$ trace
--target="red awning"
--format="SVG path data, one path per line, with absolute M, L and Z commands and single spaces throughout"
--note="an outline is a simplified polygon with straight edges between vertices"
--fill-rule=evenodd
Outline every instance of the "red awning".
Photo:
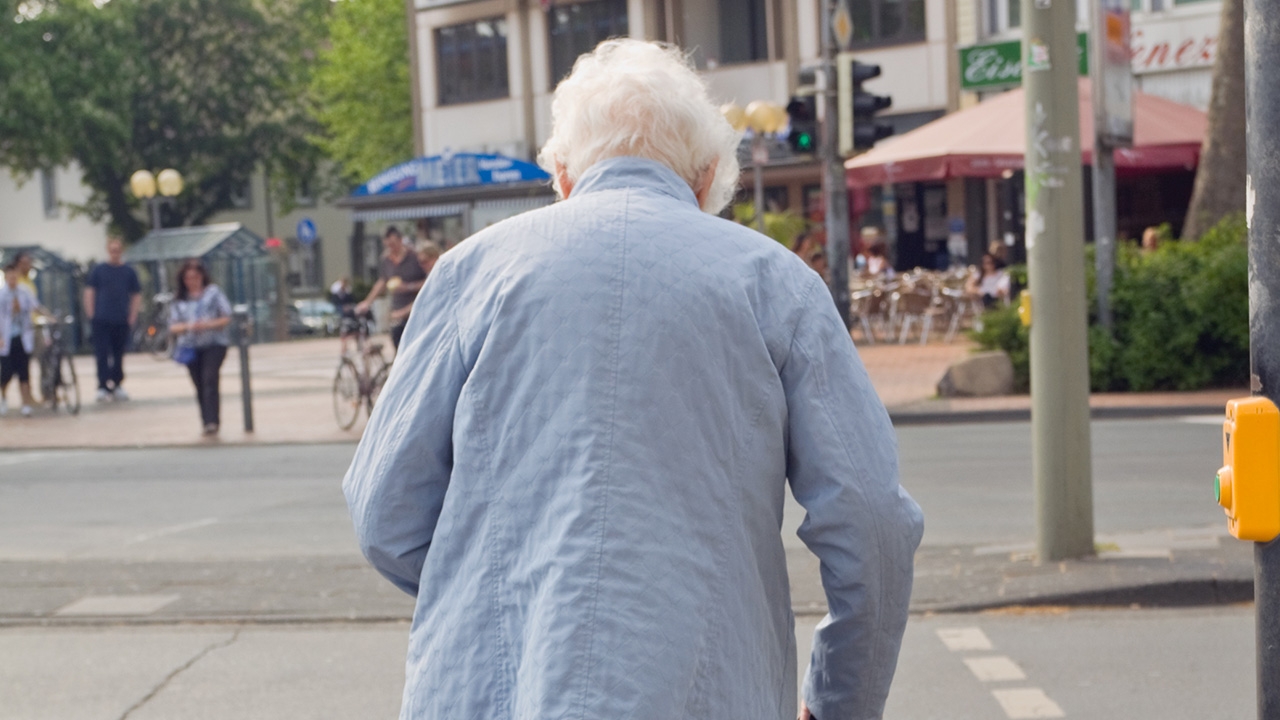
M 852 188 L 886 184 L 966 177 L 999 177 L 1007 170 L 1021 170 L 1024 164 L 1025 138 L 1025 98 L 1022 88 L 1016 88 L 969 108 L 950 114 L 903 135 L 883 141 L 873 149 L 846 162 L 847 184 Z M 1135 146 L 1116 150 L 1115 161 L 1118 172 L 1147 172 L 1165 170 L 1192 170 L 1197 166 L 1202 143 L 1207 131 L 1207 116 L 1198 109 L 1134 90 Z M 1093 117 L 1089 79 L 1079 80 L 1079 106 L 1083 163 L 1091 164 L 1093 143 Z

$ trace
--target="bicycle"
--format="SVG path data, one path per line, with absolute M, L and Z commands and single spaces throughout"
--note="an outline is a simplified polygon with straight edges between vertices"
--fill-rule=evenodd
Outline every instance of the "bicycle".
M 343 318 L 341 334 L 345 337 L 349 334 L 355 336 L 355 354 L 343 353 L 334 378 L 333 393 L 335 416 L 339 427 L 344 430 L 350 430 L 358 419 L 362 405 L 366 408 L 366 413 L 371 414 L 375 403 L 388 376 L 390 367 L 382 352 L 383 343 L 368 343 L 372 328 L 372 315 L 367 313 L 360 317 L 347 316 Z
M 132 345 L 136 351 L 150 353 L 155 360 L 169 359 L 172 353 L 174 340 L 168 329 L 169 305 L 174 297 L 173 293 L 165 292 L 153 296 L 151 305 L 145 317 L 138 322 L 133 332 Z
M 70 326 L 74 321 L 74 317 L 69 315 L 61 320 L 40 318 L 35 322 L 41 329 L 43 344 L 38 356 L 41 378 L 40 387 L 42 400 L 55 412 L 60 408 L 73 415 L 78 414 L 80 407 L 80 397 L 78 381 L 71 355 L 67 350 L 62 328 Z

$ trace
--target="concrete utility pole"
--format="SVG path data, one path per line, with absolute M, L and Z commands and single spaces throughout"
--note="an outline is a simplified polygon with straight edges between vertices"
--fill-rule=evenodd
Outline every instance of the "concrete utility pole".
M 1026 99 L 1026 240 L 1033 321 L 1030 332 L 1033 468 L 1037 522 L 1037 549 L 1041 560 L 1056 560 L 1093 554 L 1093 530 L 1083 223 L 1083 209 L 1074 0 L 1023 0 L 1023 74 Z
M 1280 7 L 1272 0 L 1244 0 L 1247 170 L 1246 214 L 1249 222 L 1250 353 L 1252 391 L 1280 404 L 1280 246 L 1275 239 L 1280 233 L 1280 166 L 1275 159 L 1280 156 L 1280 88 L 1270 74 L 1280 61 Z M 1280 629 L 1280 538 L 1267 543 L 1255 543 L 1255 592 L 1257 655 L 1258 720 L 1280 720 Z
M 849 327 L 850 299 L 848 268 L 849 252 L 849 210 L 844 168 L 838 151 L 839 137 L 837 97 L 838 97 L 836 59 L 837 51 L 833 20 L 837 5 L 833 0 L 823 0 L 820 7 L 823 62 L 819 93 L 821 125 L 820 157 L 822 161 L 825 202 L 825 220 L 830 290 L 838 312 L 845 325 Z

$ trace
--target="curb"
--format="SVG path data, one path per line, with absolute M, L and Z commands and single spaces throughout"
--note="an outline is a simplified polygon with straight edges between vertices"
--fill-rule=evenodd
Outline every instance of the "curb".
M 1252 602 L 1254 598 L 1254 583 L 1252 579 L 1205 578 L 1172 581 L 1029 596 L 1003 598 L 999 600 L 980 602 L 941 603 L 927 607 L 912 607 L 910 613 L 915 614 L 940 613 L 972 613 L 1022 607 L 1044 607 L 1057 606 L 1110 608 L 1139 606 L 1144 607 L 1171 608 L 1222 605 Z
M 1021 422 L 1031 420 L 1031 408 L 1008 409 L 964 411 L 915 411 L 907 409 L 888 410 L 892 425 L 899 426 L 942 424 Z M 1220 415 L 1225 411 L 1222 405 L 1178 405 L 1174 406 L 1128 406 L 1091 408 L 1090 417 L 1094 420 L 1133 419 L 1188 416 L 1193 415 Z

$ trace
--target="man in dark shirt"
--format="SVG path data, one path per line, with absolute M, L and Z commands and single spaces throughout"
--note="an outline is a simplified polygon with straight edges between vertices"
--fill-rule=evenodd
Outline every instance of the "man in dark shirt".
M 384 233 L 385 252 L 379 264 L 379 277 L 364 300 L 356 306 L 357 314 L 365 313 L 386 288 L 391 294 L 391 311 L 394 317 L 398 311 L 412 304 L 427 276 L 414 253 L 406 246 L 397 227 L 391 226 Z M 405 319 L 393 320 L 390 332 L 393 347 L 397 348 L 404 329 Z
M 123 263 L 124 243 L 117 237 L 109 237 L 107 243 L 108 262 L 95 265 L 87 277 L 83 298 L 85 311 L 92 323 L 92 336 L 97 363 L 98 389 L 96 399 L 101 402 L 111 399 L 127 400 L 128 396 L 121 386 L 123 379 L 123 358 L 129 335 L 130 327 L 136 323 L 141 300 L 139 279 L 135 271 Z

